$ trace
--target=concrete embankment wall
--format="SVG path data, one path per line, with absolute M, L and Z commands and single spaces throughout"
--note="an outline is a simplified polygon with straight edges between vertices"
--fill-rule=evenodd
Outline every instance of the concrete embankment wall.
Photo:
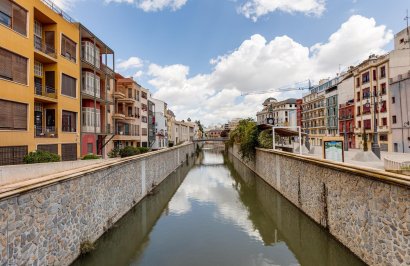
M 314 158 L 277 151 L 258 149 L 254 162 L 243 162 L 250 168 L 302 211 L 327 230 L 338 240 L 369 265 L 410 265 L 410 179 L 404 176 L 365 169 L 358 167 L 335 163 Z M 236 158 L 241 159 L 236 146 L 229 150 Z
M 34 179 L 30 184 L 25 184 L 12 190 L 0 193 L 0 265 L 69 265 L 80 253 L 80 245 L 85 241 L 93 242 L 97 239 L 146 195 L 154 185 L 159 184 L 195 151 L 195 144 L 187 144 L 165 150 L 123 159 L 113 162 L 109 162 L 105 165 L 92 166 L 88 169 L 75 173 L 52 175 L 49 180 L 44 176 L 36 183 Z

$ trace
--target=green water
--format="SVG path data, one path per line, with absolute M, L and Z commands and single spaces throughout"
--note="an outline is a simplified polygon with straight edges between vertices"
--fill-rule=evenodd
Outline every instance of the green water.
M 336 265 L 345 266 L 364 265 L 361 261 L 335 240 L 325 231 L 254 174 L 240 162 L 231 156 L 226 155 L 219 149 L 206 149 L 194 160 L 180 168 L 163 182 L 157 189 L 156 194 L 145 199 L 133 209 L 97 242 L 96 249 L 91 253 L 78 259 L 73 265 L 77 266 L 126 265 L 168 265 L 172 266 L 193 265 L 230 265 L 234 266 L 249 265 Z

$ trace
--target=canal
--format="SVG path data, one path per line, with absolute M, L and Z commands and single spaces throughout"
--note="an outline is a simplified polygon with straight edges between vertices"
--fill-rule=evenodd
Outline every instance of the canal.
M 237 159 L 232 156 L 223 153 L 223 148 L 206 147 L 199 155 L 182 166 L 156 188 L 153 194 L 142 201 L 126 215 L 109 231 L 97 241 L 95 250 L 73 262 L 74 266 L 168 265 L 172 266 L 195 265 L 230 265 L 234 266 L 249 265 L 350 265 L 365 265 L 349 251 L 335 240 L 324 230 L 258 177 Z

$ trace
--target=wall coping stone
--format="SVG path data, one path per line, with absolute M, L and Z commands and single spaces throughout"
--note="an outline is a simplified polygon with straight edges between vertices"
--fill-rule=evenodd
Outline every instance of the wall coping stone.
M 256 149 L 265 152 L 279 155 L 292 158 L 297 160 L 311 163 L 325 167 L 359 175 L 367 178 L 387 183 L 392 184 L 403 186 L 410 189 L 410 177 L 405 175 L 382 171 L 380 170 L 363 167 L 346 163 L 337 162 L 316 158 L 304 155 L 295 154 L 282 151 L 258 148 Z
M 66 181 L 74 179 L 105 169 L 111 168 L 116 166 L 130 163 L 135 161 L 139 161 L 152 156 L 163 153 L 164 153 L 194 144 L 191 142 L 184 144 L 143 154 L 133 156 L 109 161 L 101 163 L 78 168 L 44 176 L 37 178 L 15 183 L 13 184 L 8 184 L 0 187 L 0 200 L 1 200 L 36 189 L 42 187 L 50 186 L 57 183 Z

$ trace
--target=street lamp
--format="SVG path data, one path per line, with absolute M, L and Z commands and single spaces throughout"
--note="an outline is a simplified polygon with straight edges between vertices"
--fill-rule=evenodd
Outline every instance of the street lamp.
M 377 115 L 378 106 L 379 102 L 378 101 L 380 95 L 380 102 L 381 100 L 381 98 L 382 94 L 379 95 L 374 93 L 369 93 L 369 96 L 372 100 L 373 98 L 373 111 L 374 129 L 373 140 L 371 148 L 373 153 L 380 159 L 381 158 L 380 147 L 379 143 L 378 142 Z M 369 107 L 370 103 L 368 99 L 366 105 L 368 105 Z M 381 101 L 380 104 L 382 104 L 382 102 Z

